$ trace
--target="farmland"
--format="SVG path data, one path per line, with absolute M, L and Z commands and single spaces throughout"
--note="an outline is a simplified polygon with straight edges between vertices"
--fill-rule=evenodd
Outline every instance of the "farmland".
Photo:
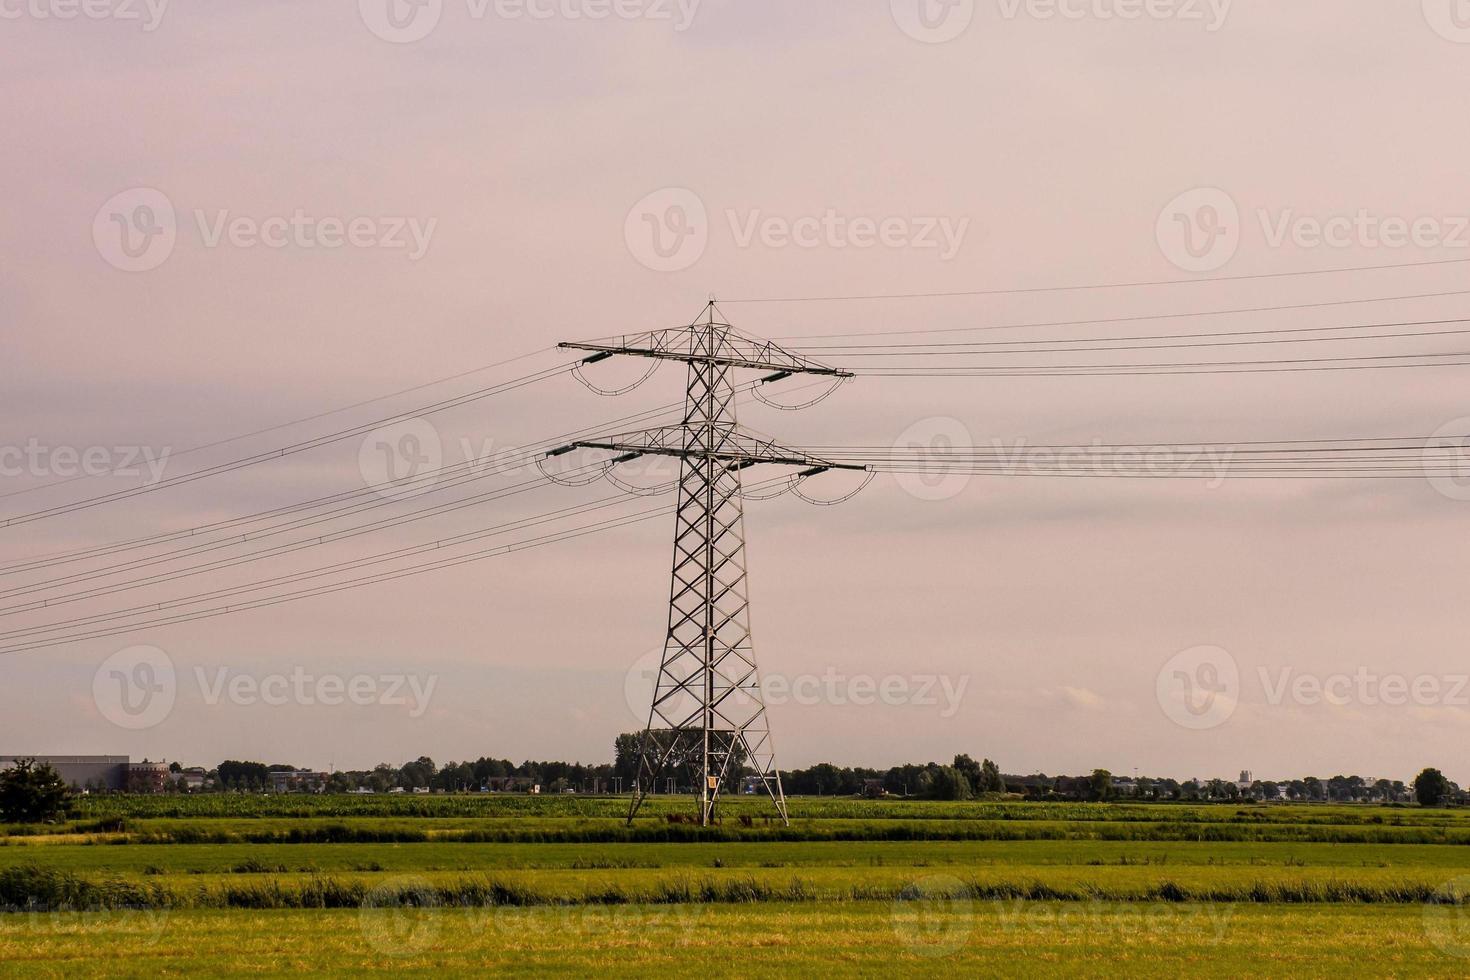
M 623 827 L 624 799 L 508 796 L 348 797 L 344 796 L 90 797 L 61 825 L 2 828 L 0 862 L 0 965 L 6 973 L 138 975 L 203 970 L 220 973 L 296 969 L 333 973 L 434 968 L 636 972 L 676 964 L 734 973 L 743 962 L 796 972 L 860 971 L 896 961 L 919 973 L 1025 964 L 1028 973 L 1090 973 L 1123 966 L 1141 973 L 1281 971 L 1312 975 L 1371 964 L 1379 971 L 1461 976 L 1470 961 L 1470 925 L 1461 925 L 1470 883 L 1470 814 L 1407 807 L 1108 805 L 795 799 L 790 829 L 766 818 L 763 807 L 732 800 L 719 827 L 704 829 L 684 821 L 685 801 L 655 799 L 633 828 Z

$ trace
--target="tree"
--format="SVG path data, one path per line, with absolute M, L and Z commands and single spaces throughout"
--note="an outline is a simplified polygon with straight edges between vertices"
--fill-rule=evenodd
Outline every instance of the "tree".
M 269 783 L 269 768 L 264 764 L 256 762 L 245 762 L 233 760 L 226 760 L 218 765 L 218 777 L 223 788 L 246 791 L 262 789 Z
M 695 732 L 655 729 L 648 733 L 648 750 L 651 764 L 667 756 L 655 791 L 661 789 L 666 779 L 675 779 L 678 785 L 697 787 L 703 778 L 702 745 Z M 621 776 L 625 781 L 625 788 L 632 789 L 640 774 L 640 751 L 645 736 L 643 731 L 619 734 L 614 741 L 615 763 L 607 775 Z M 803 783 L 801 771 L 783 774 L 783 786 L 787 792 L 834 794 L 857 791 L 845 786 L 836 775 L 843 771 L 827 763 L 808 772 L 821 770 L 815 787 Z M 731 751 L 720 791 L 736 795 L 748 767 L 748 757 L 743 743 L 737 740 Z M 544 763 L 536 775 L 546 777 L 536 781 L 550 783 L 560 776 L 576 782 L 586 777 L 587 771 L 578 767 L 555 768 L 562 764 Z M 533 775 L 528 771 L 518 775 Z
M 1005 793 L 1005 784 L 997 765 L 991 759 L 985 759 L 982 763 L 978 763 L 966 753 L 954 757 L 953 768 L 964 777 L 973 791 L 977 793 Z
M 930 778 L 927 795 L 934 799 L 943 800 L 966 800 L 972 797 L 972 789 L 966 777 L 954 767 L 941 767 L 937 766 L 929 771 Z
M 830 763 L 820 763 L 813 766 L 808 770 L 809 788 L 818 795 L 842 795 L 847 788 L 844 784 L 843 770 Z
M 1089 780 L 1088 790 L 1089 798 L 1095 801 L 1104 801 L 1110 799 L 1113 794 L 1112 775 L 1110 771 L 1103 769 L 1095 769 Z
M 920 778 L 924 773 L 924 767 L 914 764 L 907 764 L 893 767 L 883 776 L 883 786 L 890 793 L 908 796 L 918 791 Z
M 967 754 L 955 755 L 952 765 L 957 772 L 964 776 L 971 786 L 977 789 L 980 785 L 982 777 L 981 765 Z
M 435 764 L 430 757 L 421 757 L 413 762 L 407 763 L 401 767 L 399 783 L 406 789 L 412 789 L 418 787 L 430 787 L 437 771 Z
M 21 823 L 31 823 L 55 820 L 64 813 L 70 790 L 57 771 L 47 763 L 36 765 L 33 759 L 16 760 L 15 766 L 0 773 L 0 820 Z
M 396 770 L 389 763 L 379 763 L 368 777 L 367 784 L 374 792 L 381 793 L 388 792 L 396 783 Z
M 614 749 L 614 774 L 623 780 L 630 790 L 639 774 L 640 760 L 639 754 L 642 737 L 641 733 L 622 733 L 615 738 Z
M 982 762 L 980 779 L 977 788 L 982 793 L 1004 793 L 1006 788 L 1004 780 L 996 763 L 987 758 Z
M 1438 807 L 1444 805 L 1450 794 L 1450 783 L 1440 770 L 1433 768 L 1426 768 L 1415 779 L 1413 784 L 1415 797 L 1419 805 L 1427 807 Z

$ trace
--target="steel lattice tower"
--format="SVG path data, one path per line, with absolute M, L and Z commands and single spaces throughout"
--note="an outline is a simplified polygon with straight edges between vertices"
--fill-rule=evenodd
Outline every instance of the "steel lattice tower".
M 616 452 L 609 466 L 649 454 L 680 458 L 668 627 L 648 722 L 640 740 L 638 773 L 628 818 L 630 823 L 659 779 L 675 768 L 697 771 L 701 824 L 709 825 L 724 786 L 747 766 L 753 769 L 785 822 L 786 809 L 751 636 L 743 514 L 742 471 L 762 463 L 799 467 L 791 483 L 830 469 L 864 469 L 836 464 L 784 448 L 746 432 L 737 424 L 735 370 L 775 371 L 757 385 L 799 374 L 826 375 L 840 381 L 851 375 L 742 334 L 717 319 L 713 300 L 698 323 L 689 326 L 598 342 L 561 344 L 564 348 L 594 351 L 584 364 L 621 354 L 687 362 L 688 379 L 682 424 L 577 443 L 550 452 L 553 457 L 581 448 Z

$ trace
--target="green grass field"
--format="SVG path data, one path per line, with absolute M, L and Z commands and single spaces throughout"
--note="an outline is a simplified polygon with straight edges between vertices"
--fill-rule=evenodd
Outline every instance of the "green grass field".
M 52 921 L 11 920 L 0 925 L 0 962 L 8 975 L 143 977 L 184 974 L 225 976 L 296 972 L 341 976 L 373 971 L 647 976 L 654 971 L 739 976 L 771 970 L 794 975 L 878 974 L 954 975 L 958 970 L 1030 976 L 1327 976 L 1331 975 L 1464 976 L 1466 963 L 1427 937 L 1441 930 L 1415 906 L 1233 906 L 1209 908 L 1178 904 L 973 903 L 968 907 L 891 907 L 881 904 L 816 905 L 775 903 L 751 906 L 562 909 L 190 912 L 153 915 L 131 912 L 96 918 L 62 916 Z
M 1338 971 L 1463 977 L 1470 968 L 1470 815 L 1454 811 L 1342 806 L 1190 806 L 794 800 L 789 831 L 743 800 L 727 808 L 722 826 L 706 831 L 669 818 L 687 811 L 684 801 L 656 800 L 631 833 L 622 827 L 623 799 L 510 797 L 282 797 L 94 798 L 61 826 L 0 828 L 0 974 L 25 976 L 474 971 L 645 973 L 661 968 L 735 974 L 758 968 L 800 973 L 941 972 L 972 968 L 1041 974 L 1271 974 L 1324 975 Z

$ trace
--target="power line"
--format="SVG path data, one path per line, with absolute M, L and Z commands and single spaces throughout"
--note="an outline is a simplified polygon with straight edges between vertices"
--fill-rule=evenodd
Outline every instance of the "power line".
M 1470 295 L 1470 289 L 1465 289 L 1380 297 L 1374 297 L 1292 304 L 1283 304 L 1151 314 L 1142 314 L 1108 317 L 945 328 L 912 328 L 900 330 L 890 330 L 798 335 L 776 338 L 784 341 L 831 339 L 854 337 L 902 336 L 928 334 L 948 334 L 986 332 L 1002 330 L 1136 322 L 1259 313 L 1299 311 L 1309 309 L 1452 297 Z
M 188 605 L 212 599 L 229 597 L 342 573 L 471 543 L 488 538 L 632 502 L 627 496 L 619 494 L 482 529 L 350 560 L 257 580 L 248 584 L 194 594 L 189 596 L 46 624 L 20 628 L 0 633 L 0 640 L 51 632 L 77 625 L 121 618 Z M 97 591 L 85 598 L 110 596 L 137 586 L 124 585 Z M 17 610 L 0 610 L 8 615 Z M 236 561 L 225 567 L 245 563 Z
M 1401 263 L 1391 263 L 1317 270 L 1301 270 L 1286 272 L 1258 273 L 1178 279 L 1133 281 L 951 291 L 869 294 L 721 299 L 725 303 L 794 303 L 949 298 L 1006 295 L 1021 295 L 1116 289 L 1265 280 L 1452 265 L 1470 262 L 1470 257 Z
M 1328 447 L 1327 444 L 1386 443 L 1405 443 L 1400 446 L 1370 447 L 1365 448 L 1406 451 L 1423 449 L 1427 444 L 1439 439 L 1444 442 L 1428 448 L 1459 448 L 1461 444 L 1457 437 L 1443 436 L 1343 437 L 1312 439 L 1262 440 L 1227 441 L 1223 442 L 1189 441 L 1172 443 L 1176 447 L 1180 446 L 1209 448 L 1218 447 L 1253 447 L 1242 451 L 1273 452 L 1278 450 L 1255 448 L 1277 446 L 1314 448 L 1295 448 L 1291 451 L 1308 452 L 1341 452 L 1341 447 Z M 1146 449 L 1159 447 L 1161 443 L 1099 443 L 1089 445 L 1039 444 L 1030 448 L 1061 450 L 1088 448 L 1117 449 Z M 849 445 L 805 446 L 812 452 L 839 452 L 850 449 L 892 449 L 897 447 L 878 445 L 859 446 Z M 954 447 L 958 449 L 974 447 Z M 946 448 L 944 452 L 954 451 Z
M 990 350 L 982 348 L 1050 343 L 1074 344 L 1112 342 L 1155 338 L 1092 338 L 997 342 L 991 343 L 866 345 L 850 348 L 801 348 L 805 351 L 837 351 L 843 357 L 880 357 L 890 353 L 896 356 L 949 357 L 970 354 L 984 355 L 1162 350 L 1333 342 L 1351 342 L 1465 335 L 1470 329 L 1432 331 L 1409 331 L 1396 333 L 1323 337 L 1274 338 L 1270 339 L 1104 346 L 1048 348 L 1023 347 L 1017 350 Z M 1284 333 L 1325 332 L 1376 328 L 1381 325 L 1252 331 L 1193 335 L 1202 337 Z M 1470 320 L 1462 319 L 1425 322 L 1425 326 L 1432 323 L 1466 323 Z
M 289 541 L 241 556 L 218 559 L 81 591 L 0 607 L 0 615 L 9 615 L 53 607 L 228 568 L 345 540 L 373 532 L 464 509 L 482 502 L 513 496 L 545 485 L 545 478 L 539 478 L 465 498 L 431 506 L 404 514 L 315 536 Z M 325 515 L 220 541 L 206 543 L 118 565 L 73 574 L 0 591 L 0 599 L 20 597 L 153 566 L 170 564 L 187 555 L 219 550 L 292 529 L 337 519 L 340 515 Z M 578 473 L 599 467 L 585 466 L 571 472 Z
M 996 469 L 988 470 L 948 470 L 955 475 L 985 477 L 1065 479 L 1069 478 L 1142 479 L 1172 480 L 1185 479 L 1199 480 L 1221 478 L 1216 474 L 1205 472 L 1186 474 L 1160 474 L 1133 472 L 1105 473 L 1063 472 L 1026 472 L 1014 469 Z M 1312 480 L 1317 479 L 1348 480 L 1411 480 L 1423 482 L 1427 474 L 1365 474 L 1357 472 L 1319 474 L 1282 471 L 1259 474 L 1229 475 L 1229 480 Z M 878 466 L 875 471 L 884 473 L 933 476 L 940 475 L 929 469 L 904 468 L 899 466 Z M 1443 474 L 1460 478 L 1464 474 Z
M 1381 361 L 1420 358 L 1470 357 L 1470 352 L 1448 352 L 1440 354 L 1379 355 L 1360 357 L 1283 359 L 1243 361 L 1065 365 L 955 366 L 912 367 L 900 365 L 864 369 L 857 372 L 862 377 L 917 377 L 928 378 L 951 377 L 1092 377 L 1162 375 L 1266 373 L 1332 371 L 1470 366 L 1470 361 L 1413 364 L 1393 363 L 1354 364 L 1341 362 Z
M 0 576 L 29 571 L 166 543 L 333 504 L 365 497 L 381 497 L 382 486 L 366 486 L 223 521 L 72 551 L 32 557 L 7 566 L 0 566 Z M 392 496 L 374 505 L 388 505 L 469 482 L 463 475 L 470 474 L 489 457 L 481 456 L 460 463 L 439 467 L 392 484 Z M 540 450 L 604 429 L 606 424 L 579 429 L 537 440 L 521 447 L 522 452 L 499 464 L 500 471 L 538 455 Z M 677 412 L 684 407 L 682 402 L 674 402 L 614 419 L 607 426 L 643 423 Z M 737 398 L 742 401 L 758 387 L 759 381 L 737 386 Z M 812 385 L 799 385 L 791 389 L 798 392 Z M 263 528 L 249 533 L 254 536 L 267 529 Z M 362 506 L 357 512 L 374 508 Z
M 0 654 L 16 653 L 45 648 L 83 640 L 118 635 L 153 626 L 169 625 L 275 605 L 285 602 L 343 591 L 445 568 L 567 540 L 644 521 L 671 512 L 672 508 L 665 507 L 630 516 L 536 537 L 450 559 L 445 559 L 395 571 L 379 573 L 342 583 L 321 586 L 273 597 L 266 597 L 246 603 L 213 608 L 145 622 L 16 645 L 0 647 Z
M 1023 348 L 1011 350 L 984 349 L 977 345 L 965 345 L 959 349 L 931 349 L 942 345 L 875 345 L 866 350 L 840 350 L 832 355 L 845 358 L 900 357 L 952 357 L 968 355 L 989 356 L 1002 356 L 1022 354 L 1065 354 L 1121 351 L 1125 352 L 1151 350 L 1185 350 L 1190 349 L 1334 342 L 1340 343 L 1432 337 L 1462 336 L 1470 333 L 1470 329 L 1411 332 L 1369 335 L 1205 342 L 1047 348 Z
M 451 512 L 491 500 L 501 499 L 544 485 L 547 481 L 539 478 L 458 500 L 436 505 L 406 514 L 307 538 L 298 539 L 232 558 L 215 560 L 71 594 L 14 606 L 0 606 L 0 615 L 7 615 L 32 609 L 45 608 L 102 594 L 109 594 L 256 561 L 353 538 L 371 532 L 395 527 Z M 23 596 L 163 564 L 170 564 L 187 555 L 205 553 L 257 540 L 255 536 L 239 536 L 132 562 L 28 584 L 0 592 L 0 600 Z M 329 516 L 314 518 L 297 526 L 308 526 L 337 518 Z M 284 528 L 258 536 L 265 537 L 280 533 Z
M 1389 440 L 1311 440 L 1294 443 L 1209 443 L 1162 445 L 1016 445 L 1012 447 L 928 446 L 809 447 L 825 458 L 866 464 L 881 472 L 925 474 L 1030 475 L 1076 475 L 1078 469 L 1096 476 L 1127 475 L 1127 469 L 1169 469 L 1168 475 L 1184 478 L 1202 476 L 1218 477 L 1227 469 L 1230 477 L 1267 474 L 1311 476 L 1321 475 L 1374 477 L 1384 474 L 1408 473 L 1420 480 L 1443 476 L 1458 479 L 1470 474 L 1470 456 L 1461 440 L 1432 436 L 1415 445 L 1375 444 Z
M 283 447 L 224 462 L 196 471 L 142 486 L 101 495 L 0 520 L 0 527 L 13 527 L 188 483 L 303 452 L 369 432 L 384 425 L 441 412 L 492 396 L 515 390 L 554 377 L 573 365 L 568 363 L 541 372 L 363 424 Z
M 148 627 L 192 621 L 365 586 L 575 538 L 636 523 L 674 512 L 672 506 L 662 505 L 623 516 L 534 537 L 505 545 L 401 568 L 237 604 L 192 611 L 149 621 L 115 625 L 98 630 L 39 640 L 45 634 L 186 606 L 213 599 L 224 598 L 361 568 L 411 556 L 406 549 L 191 596 L 1 633 L 0 640 L 11 641 L 0 647 L 0 653 L 16 653 L 83 640 L 123 634 Z M 620 494 L 450 539 L 418 546 L 413 553 L 457 545 L 637 501 Z M 753 491 L 785 482 L 783 477 L 754 485 Z
M 0 568 L 0 576 L 162 544 L 188 537 L 195 537 L 267 519 L 367 497 L 377 498 L 373 506 L 387 506 L 418 496 L 451 488 L 482 475 L 495 475 L 518 462 L 527 461 L 541 449 L 596 430 L 601 427 L 589 427 L 528 443 L 520 452 L 499 461 L 490 473 L 477 474 L 475 469 L 494 457 L 480 456 L 451 465 L 438 467 L 390 485 L 392 497 L 382 498 L 383 486 L 365 486 L 236 518 L 78 550 L 34 557 Z M 682 407 L 677 402 L 633 414 L 615 420 L 615 424 L 634 423 L 668 415 Z M 248 532 L 255 536 L 266 529 Z
M 548 347 L 533 352 L 392 392 L 260 429 L 171 452 L 172 459 L 313 421 L 457 380 L 554 351 L 555 347 Z M 64 485 L 80 480 L 109 475 L 109 473 L 82 474 L 16 490 L 0 493 L 0 499 L 27 494 Z

